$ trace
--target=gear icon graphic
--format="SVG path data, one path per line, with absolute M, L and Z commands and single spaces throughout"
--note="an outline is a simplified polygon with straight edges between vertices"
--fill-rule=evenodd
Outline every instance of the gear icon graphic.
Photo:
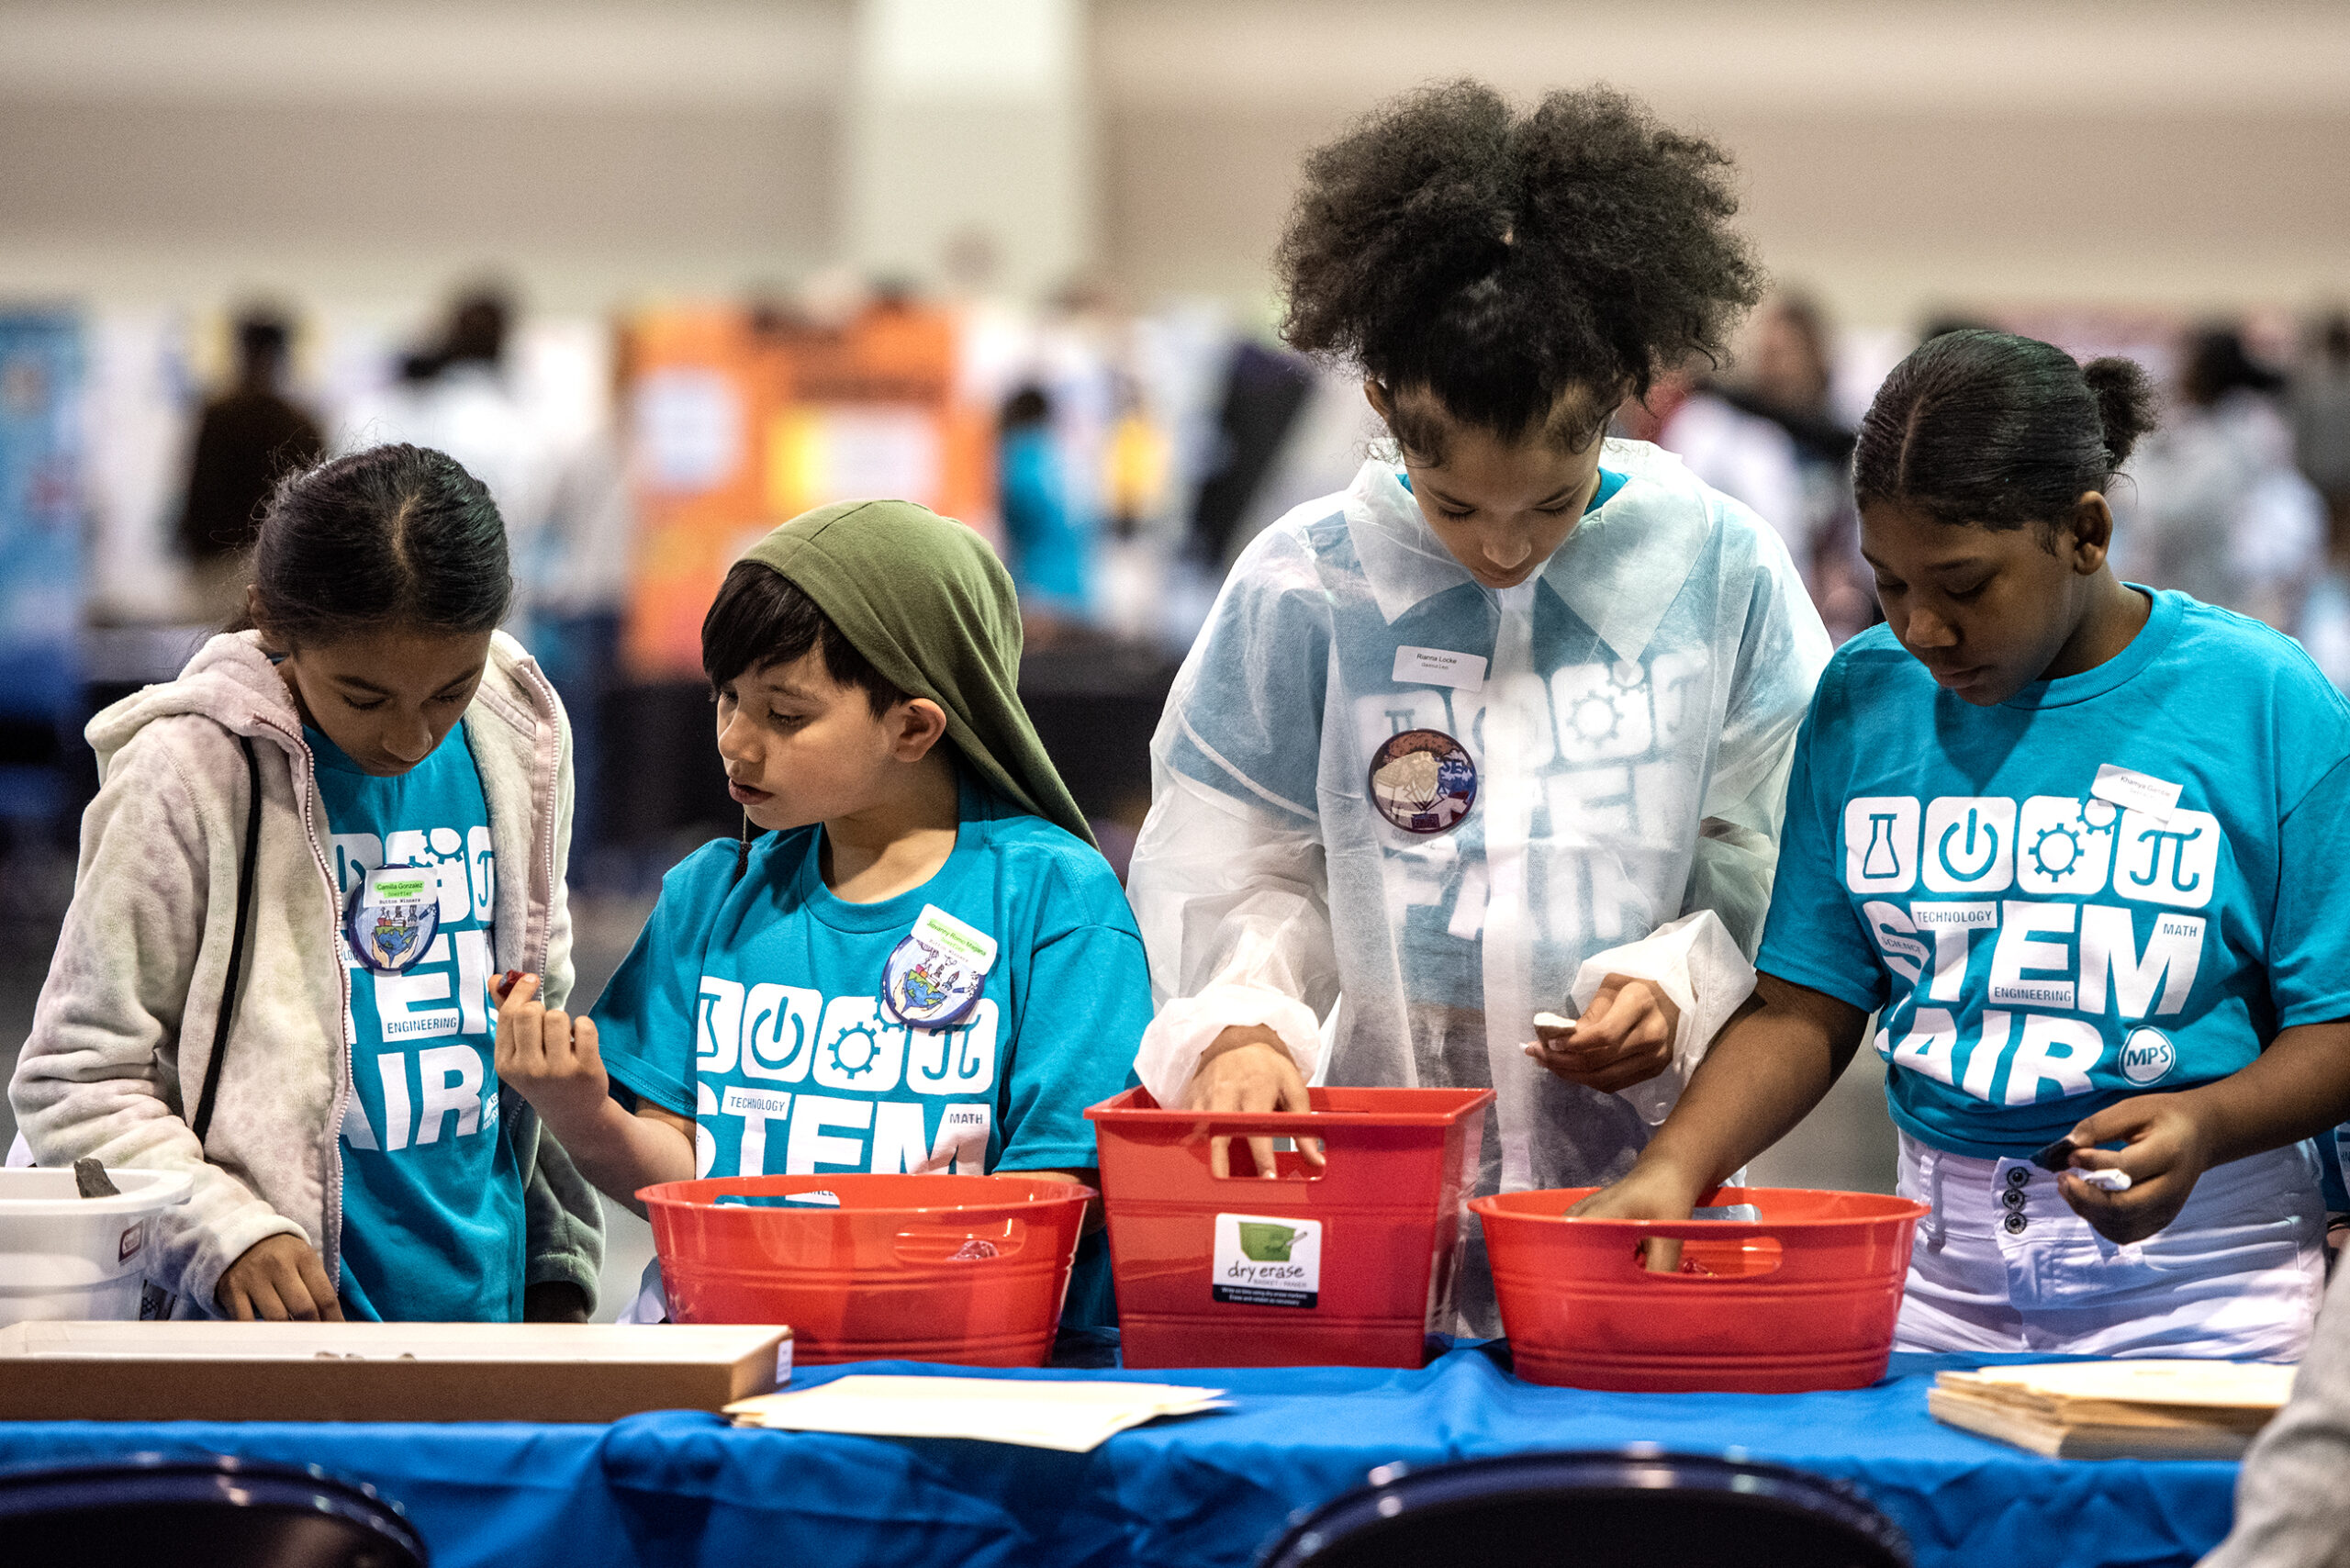
M 2085 802 L 2080 813 L 2084 824 L 2092 832 L 2111 832 L 2119 814 L 2118 808 L 2111 802 L 2099 798 Z
M 843 1078 L 856 1079 L 875 1070 L 880 1053 L 877 1032 L 870 1024 L 848 1025 L 830 1046 L 835 1065 Z M 853 1043 L 862 1039 L 854 1061 L 851 1055 Z
M 2079 834 L 2073 826 L 2060 823 L 2042 829 L 2033 842 L 2030 852 L 2040 873 L 2052 879 L 2060 879 L 2079 864 L 2084 849 Z
M 1606 696 L 1594 695 L 1583 699 L 1575 704 L 1570 716 L 1570 724 L 1578 737 L 1587 744 L 1599 745 L 1614 738 L 1620 725 L 1621 714 L 1617 703 Z

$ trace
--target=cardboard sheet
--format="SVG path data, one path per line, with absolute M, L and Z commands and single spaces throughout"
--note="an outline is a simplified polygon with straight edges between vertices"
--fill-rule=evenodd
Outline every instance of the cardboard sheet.
M 734 1400 L 772 1390 L 789 1376 L 790 1330 L 778 1327 L 559 1325 L 26 1322 L 0 1328 L 0 1419 L 402 1421 L 604 1422 L 653 1408 L 717 1410 Z
M 1219 1389 L 1155 1383 L 850 1374 L 809 1390 L 749 1398 L 726 1406 L 726 1413 L 737 1425 L 854 1435 L 968 1439 L 1077 1452 L 1090 1451 L 1118 1432 L 1162 1416 L 1183 1415 L 1225 1408 Z
M 2236 1458 L 2288 1398 L 2295 1369 L 2290 1366 L 2181 1360 L 2103 1361 L 1991 1368 L 1941 1373 L 1929 1395 L 1929 1411 L 1939 1420 L 2047 1455 L 2066 1458 Z

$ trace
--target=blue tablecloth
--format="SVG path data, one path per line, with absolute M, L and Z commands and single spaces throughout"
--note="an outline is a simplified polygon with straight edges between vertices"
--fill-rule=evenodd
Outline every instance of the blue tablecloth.
M 1890 1377 L 1866 1391 L 1796 1395 L 1628 1395 L 1537 1387 L 1511 1378 L 1500 1347 L 1467 1346 L 1415 1372 L 1326 1368 L 1211 1372 L 1007 1372 L 999 1376 L 1123 1376 L 1226 1387 L 1233 1409 L 1137 1428 L 1083 1456 L 961 1440 L 902 1440 L 735 1430 L 706 1413 L 656 1412 L 605 1426 L 0 1423 L 0 1468 L 88 1462 L 142 1452 L 217 1452 L 319 1466 L 372 1483 L 407 1507 L 443 1568 L 591 1568 L 653 1562 L 733 1568 L 747 1561 L 867 1563 L 1245 1566 L 1293 1513 L 1360 1484 L 1375 1465 L 1652 1442 L 1671 1450 L 1744 1453 L 1853 1482 L 1908 1532 L 1921 1568 L 2188 1564 L 2220 1540 L 2230 1522 L 2235 1466 L 2214 1462 L 2053 1462 L 1936 1424 L 1924 1408 L 1932 1371 L 1980 1361 L 1897 1356 Z M 851 1371 L 951 1372 L 958 1370 L 873 1363 L 800 1372 L 799 1387 Z

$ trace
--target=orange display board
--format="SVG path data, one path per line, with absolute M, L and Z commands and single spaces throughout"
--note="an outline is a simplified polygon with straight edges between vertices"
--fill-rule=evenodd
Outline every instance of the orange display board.
M 992 540 L 997 532 L 992 424 L 986 411 L 961 405 L 955 393 L 958 327 L 949 313 L 890 301 L 871 307 L 841 329 L 826 329 L 740 307 L 663 309 L 640 314 L 621 329 L 621 364 L 641 540 L 624 645 L 631 673 L 642 679 L 688 678 L 700 673 L 699 624 L 728 567 L 758 536 L 802 511 L 846 498 L 911 499 L 970 524 Z

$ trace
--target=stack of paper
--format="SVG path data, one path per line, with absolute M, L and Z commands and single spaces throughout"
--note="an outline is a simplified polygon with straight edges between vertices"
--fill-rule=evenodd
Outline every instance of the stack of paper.
M 1929 1396 L 1929 1409 L 1939 1420 L 2053 1457 L 2224 1459 L 2239 1458 L 2255 1436 L 2288 1400 L 2295 1370 L 2293 1366 L 2178 1360 L 2109 1361 L 1998 1367 L 1941 1373 Z
M 1160 1417 L 1225 1408 L 1221 1390 L 1147 1383 L 1057 1381 L 851 1374 L 805 1391 L 755 1396 L 729 1405 L 724 1412 L 738 1426 L 873 1436 L 964 1438 L 1079 1452 L 1090 1451 L 1118 1432 Z

